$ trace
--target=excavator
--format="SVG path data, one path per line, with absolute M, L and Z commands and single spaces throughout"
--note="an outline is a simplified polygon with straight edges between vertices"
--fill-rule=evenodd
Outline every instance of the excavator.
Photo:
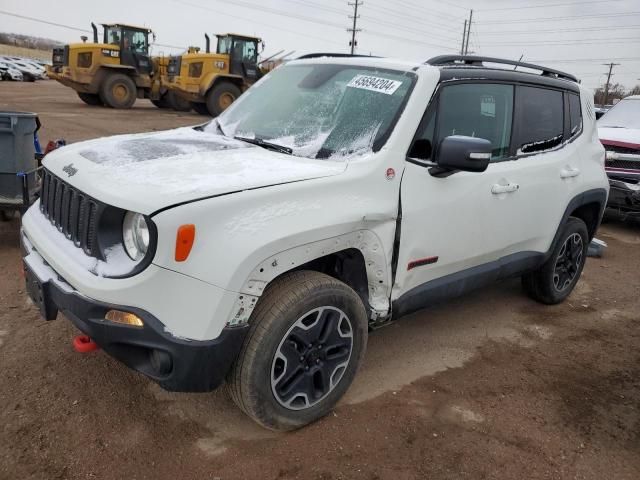
M 112 108 L 127 109 L 133 106 L 137 98 L 147 98 L 159 108 L 171 108 L 181 111 L 191 110 L 191 104 L 172 93 L 167 88 L 167 68 L 171 57 L 150 57 L 149 52 L 149 36 L 154 35 L 151 29 L 119 23 L 115 24 L 103 24 L 103 40 L 99 43 L 97 26 L 91 22 L 93 33 L 93 43 L 87 43 L 88 37 L 82 36 L 83 43 L 74 43 L 53 49 L 52 65 L 48 69 L 48 76 L 75 90 L 82 101 L 89 105 L 104 105 Z
M 264 47 L 262 40 L 257 37 L 230 33 L 217 35 L 217 46 L 215 54 L 211 52 L 209 35 L 205 34 L 206 48 L 204 53 L 194 49 L 180 57 L 171 57 L 167 69 L 169 91 L 184 101 L 188 101 L 196 112 L 205 115 L 217 116 L 221 113 L 248 88 L 263 75 L 258 63 L 259 46 Z

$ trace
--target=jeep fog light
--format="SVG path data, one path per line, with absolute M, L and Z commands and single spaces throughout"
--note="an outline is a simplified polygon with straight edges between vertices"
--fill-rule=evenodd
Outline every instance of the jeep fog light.
M 141 318 L 134 314 L 117 310 L 109 310 L 105 315 L 105 319 L 112 322 L 126 325 L 139 327 L 143 327 L 144 324 Z

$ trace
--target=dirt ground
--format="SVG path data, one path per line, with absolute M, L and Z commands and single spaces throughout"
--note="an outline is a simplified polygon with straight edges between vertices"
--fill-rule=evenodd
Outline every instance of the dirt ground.
M 580 284 L 565 304 L 552 307 L 538 305 L 524 296 L 516 280 L 481 290 L 459 300 L 427 309 L 371 334 L 366 360 L 351 390 L 330 416 L 293 434 L 276 434 L 257 427 L 235 408 L 222 389 L 208 394 L 170 394 L 101 352 L 83 355 L 75 352 L 70 343 L 76 332 L 66 318 L 44 323 L 23 293 L 17 219 L 0 225 L 0 479 L 120 479 L 197 478 L 244 479 L 542 479 L 640 479 L 640 225 L 616 220 L 602 226 L 598 236 L 610 245 L 603 258 L 589 258 Z M 39 111 L 43 124 L 43 140 L 61 137 L 74 141 L 117 133 L 151 130 L 198 123 L 203 117 L 157 110 L 146 101 L 127 112 L 85 106 L 72 92 L 50 81 L 34 84 L 0 84 L 0 109 Z

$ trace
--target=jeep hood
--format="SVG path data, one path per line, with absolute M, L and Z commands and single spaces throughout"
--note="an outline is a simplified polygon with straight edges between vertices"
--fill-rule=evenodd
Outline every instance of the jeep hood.
M 119 136 L 83 142 L 64 147 L 49 154 L 44 161 L 44 166 L 58 177 L 90 196 L 110 205 L 146 214 L 181 203 L 219 195 L 340 174 L 346 169 L 346 162 L 309 159 L 279 153 L 216 134 L 187 127 L 164 132 Z

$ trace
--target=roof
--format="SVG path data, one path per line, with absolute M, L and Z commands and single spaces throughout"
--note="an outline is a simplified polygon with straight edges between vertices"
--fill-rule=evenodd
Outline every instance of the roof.
M 139 30 L 145 31 L 149 33 L 153 31 L 150 28 L 146 27 L 137 26 L 129 24 L 119 23 L 113 23 L 111 24 L 100 24 L 104 27 L 121 27 Z
M 246 39 L 256 40 L 260 41 L 263 40 L 259 37 L 257 37 L 249 35 L 233 33 L 226 33 L 222 34 L 216 34 L 216 37 L 224 37 L 229 36 L 238 37 Z
M 317 56 L 313 53 L 309 58 L 303 58 L 292 60 L 287 64 L 336 64 L 360 66 L 371 66 L 383 69 L 388 69 L 404 71 L 415 71 L 419 69 L 435 69 L 435 68 L 418 62 L 399 59 L 381 57 L 365 56 L 333 56 L 329 53 L 324 56 Z

